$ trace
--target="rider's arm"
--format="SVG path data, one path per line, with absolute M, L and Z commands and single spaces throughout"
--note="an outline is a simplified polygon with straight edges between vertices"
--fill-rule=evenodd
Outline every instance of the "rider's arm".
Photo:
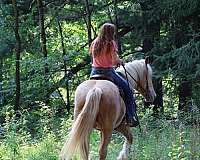
M 115 65 L 119 65 L 123 64 L 123 62 L 119 57 L 118 53 L 118 49 L 115 41 L 113 41 L 113 49 L 112 60 L 112 64 Z

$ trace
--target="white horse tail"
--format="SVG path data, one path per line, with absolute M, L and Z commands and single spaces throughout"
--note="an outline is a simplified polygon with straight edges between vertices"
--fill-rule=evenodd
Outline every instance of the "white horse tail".
M 89 152 L 89 136 L 94 126 L 95 121 L 99 110 L 99 105 L 102 93 L 102 91 L 101 89 L 96 87 L 89 90 L 88 94 L 87 92 L 86 100 L 84 106 L 82 110 L 75 121 L 74 122 L 72 126 L 72 128 L 69 134 L 69 138 L 68 139 L 65 143 L 61 151 L 60 158 L 63 160 L 70 160 L 75 152 L 78 151 L 80 152 L 81 159 L 86 160 L 88 160 Z

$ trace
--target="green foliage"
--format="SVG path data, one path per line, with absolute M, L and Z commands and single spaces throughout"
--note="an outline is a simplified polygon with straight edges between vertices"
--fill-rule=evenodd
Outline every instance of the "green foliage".
M 46 33 L 48 55 L 45 59 L 41 51 L 41 47 L 38 18 L 38 7 L 36 1 L 27 0 L 29 1 L 22 0 L 18 1 L 19 13 L 19 30 L 22 42 L 22 48 L 20 64 L 21 82 L 21 102 L 20 110 L 21 116 L 19 121 L 16 121 L 13 109 L 13 105 L 15 100 L 15 48 L 16 42 L 13 29 L 14 23 L 13 9 L 11 1 L 4 0 L 0 2 L 0 56 L 1 60 L 0 73 L 0 137 L 2 141 L 0 143 L 0 159 L 40 160 L 47 159 L 58 159 L 59 152 L 71 125 L 71 117 L 66 117 L 66 79 L 69 83 L 71 107 L 73 104 L 74 92 L 78 84 L 87 79 L 91 68 L 89 62 L 87 39 L 87 18 L 84 1 L 57 1 L 43 0 L 44 4 L 45 33 Z M 117 24 L 122 51 L 121 57 L 127 59 L 143 58 L 146 54 L 154 56 L 153 69 L 156 78 L 162 78 L 163 82 L 164 106 L 164 113 L 159 114 L 159 119 L 151 116 L 153 109 L 139 109 L 143 131 L 142 135 L 138 129 L 133 129 L 134 138 L 134 142 L 131 153 L 131 159 L 145 159 L 149 160 L 160 159 L 166 160 L 171 159 L 200 159 L 199 151 L 200 147 L 197 142 L 199 135 L 199 95 L 200 59 L 199 22 L 200 11 L 199 13 L 200 0 L 130 0 L 132 1 L 121 0 L 116 2 L 111 0 L 101 1 L 94 0 L 90 2 L 92 30 L 92 38 L 96 37 L 100 25 L 105 22 L 112 22 Z M 178 93 L 178 86 L 185 77 L 192 83 L 192 96 L 189 100 L 193 103 L 187 104 L 191 111 L 187 114 L 178 111 L 179 100 Z M 115 159 L 122 146 L 121 136 L 114 132 L 108 151 L 108 159 L 112 160 Z M 99 133 L 94 131 L 91 136 L 91 159 L 97 159 L 98 153 Z M 143 47 L 143 41 L 147 38 L 152 39 L 154 48 L 149 53 L 144 53 L 140 52 Z M 62 25 L 64 48 L 67 53 L 63 57 L 63 50 L 61 42 L 60 32 L 58 28 L 58 20 Z M 171 121 L 165 120 L 179 117 L 182 122 Z M 138 107 L 143 105 L 141 98 L 137 98 Z M 45 75 L 44 66 L 47 64 L 49 72 Z M 67 74 L 64 73 L 64 59 L 66 63 Z M 78 63 L 85 64 L 80 67 L 76 68 Z
M 135 128 L 131 129 L 134 139 L 130 154 L 130 159 L 154 160 L 157 159 L 162 160 L 183 159 L 199 159 L 200 157 L 199 151 L 200 147 L 199 142 L 199 125 L 188 126 L 184 125 L 181 121 L 169 121 L 164 118 L 152 118 L 150 110 L 146 114 L 142 116 L 141 120 L 142 132 L 139 131 L 139 128 Z M 30 134 L 20 129 L 20 131 L 16 132 L 23 123 L 15 121 L 11 118 L 8 117 L 6 125 L 4 127 L 5 136 L 3 140 L 0 144 L 0 155 L 1 159 L 32 160 L 48 159 L 49 160 L 58 160 L 58 156 L 62 146 L 67 137 L 65 136 L 69 133 L 69 129 L 71 125 L 71 120 L 66 121 L 66 118 L 61 119 L 60 127 L 57 126 L 53 127 L 59 130 L 55 131 L 47 128 L 42 131 L 39 139 L 32 139 Z M 123 137 L 117 133 L 114 133 L 112 137 L 111 141 L 108 147 L 107 159 L 110 160 L 116 159 L 117 156 L 122 148 L 123 142 Z M 98 150 L 100 139 L 100 135 L 98 131 L 93 131 L 93 132 L 90 138 L 90 155 L 91 159 L 98 159 Z M 75 159 L 79 160 L 78 154 Z M 41 125 L 41 130 L 43 127 Z
M 169 153 L 169 155 L 170 159 L 174 160 L 178 159 L 183 160 L 189 159 L 187 158 L 188 156 L 189 153 L 190 155 L 190 151 L 185 148 L 185 140 L 183 140 L 183 134 L 185 134 L 183 131 L 181 134 L 180 132 L 179 139 L 172 143 L 172 146 L 170 146 L 170 150 L 171 150 Z
M 31 124 L 26 124 L 30 122 L 28 119 L 29 115 L 24 114 L 19 121 L 13 120 L 16 118 L 9 115 L 6 116 L 6 122 L 2 129 L 3 129 L 2 135 L 0 135 L 2 140 L 0 144 L 0 158 L 7 160 L 13 159 L 18 160 L 37 160 L 44 159 L 53 160 L 57 160 L 62 144 L 64 141 L 68 131 L 71 125 L 71 121 L 69 119 L 67 122 L 66 118 L 60 119 L 56 119 L 52 122 L 50 116 L 45 115 L 45 114 L 40 118 L 42 122 L 36 121 L 38 122 L 31 122 Z M 29 131 L 35 127 L 35 132 Z M 49 112 L 46 108 L 44 112 Z M 56 123 L 56 120 L 59 122 L 60 123 Z M 34 118 L 35 120 L 38 118 Z

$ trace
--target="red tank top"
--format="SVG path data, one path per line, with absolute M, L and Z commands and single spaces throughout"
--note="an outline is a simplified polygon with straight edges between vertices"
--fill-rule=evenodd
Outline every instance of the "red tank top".
M 106 47 L 102 49 L 102 53 L 100 53 L 100 55 L 94 57 L 93 55 L 92 59 L 93 63 L 92 64 L 93 67 L 110 68 L 113 66 L 113 61 L 114 59 L 112 58 L 117 56 L 114 54 L 117 54 L 117 46 L 115 41 L 113 39 L 111 46 L 110 52 L 108 52 L 106 51 Z M 92 49 L 93 51 L 93 48 Z

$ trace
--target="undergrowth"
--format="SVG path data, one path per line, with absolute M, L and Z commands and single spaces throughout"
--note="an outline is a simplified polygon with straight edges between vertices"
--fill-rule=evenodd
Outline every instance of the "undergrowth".
M 138 127 L 131 129 L 134 138 L 132 147 L 130 153 L 129 160 L 196 160 L 200 159 L 200 126 L 196 124 L 187 125 L 181 121 L 174 120 L 170 121 L 162 117 L 156 118 L 147 113 L 141 119 L 141 132 Z M 71 117 L 65 118 L 59 118 L 56 123 L 57 129 L 50 127 L 41 126 L 38 131 L 37 136 L 32 135 L 31 132 L 23 127 L 25 119 L 19 121 L 15 121 L 13 117 L 7 116 L 5 124 L 1 127 L 0 156 L 0 160 L 58 160 L 60 151 L 69 131 L 71 124 Z M 108 149 L 107 160 L 115 160 L 119 153 L 122 147 L 123 143 L 123 138 L 119 133 L 114 132 L 110 143 Z M 90 137 L 90 159 L 94 160 L 98 159 L 98 147 L 100 140 L 100 135 L 98 131 L 94 130 Z M 75 156 L 74 160 L 79 160 L 78 156 Z M 51 120 L 47 119 L 45 120 L 52 122 Z M 46 126 L 49 123 L 45 123 Z

